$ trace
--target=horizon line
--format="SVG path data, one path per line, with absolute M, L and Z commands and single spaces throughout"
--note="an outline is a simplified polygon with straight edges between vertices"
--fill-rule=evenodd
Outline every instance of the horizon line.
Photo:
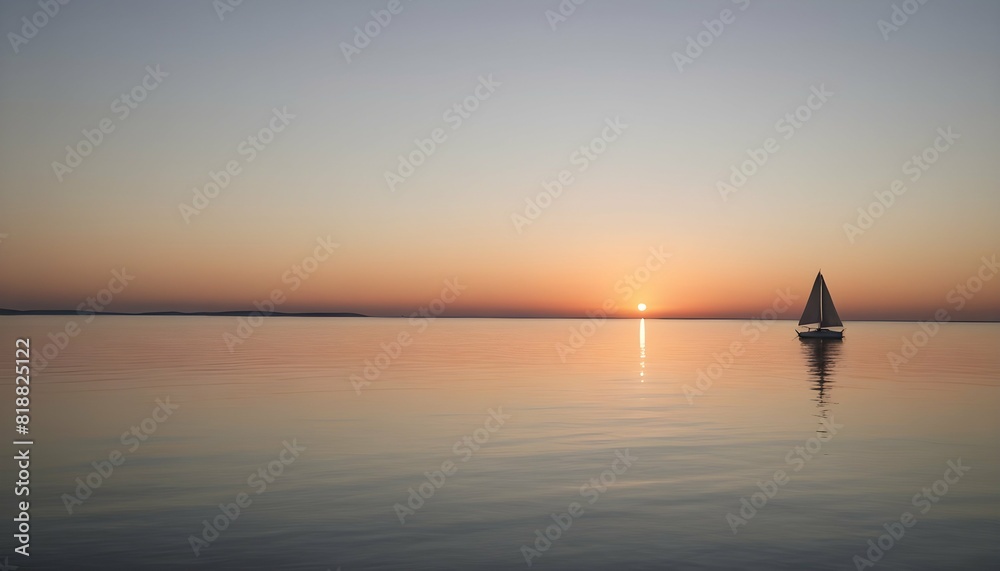
M 192 311 L 105 312 L 81 311 L 64 309 L 46 310 L 37 309 L 23 310 L 0 308 L 0 316 L 50 315 L 91 315 L 144 317 L 165 316 L 240 317 L 258 316 L 263 317 L 320 317 L 343 318 L 406 319 L 405 315 L 369 315 L 353 312 L 265 312 L 254 310 Z M 595 319 L 590 316 L 522 315 L 439 315 L 434 318 L 461 319 Z M 607 315 L 601 319 L 609 319 L 706 320 L 728 320 L 726 321 L 761 319 L 758 315 L 748 316 L 682 317 L 658 316 L 621 316 Z M 917 322 L 933 320 L 929 319 L 911 318 L 907 319 L 854 319 L 847 322 Z M 1000 323 L 1000 319 L 951 319 L 942 323 Z M 795 322 L 795 318 L 789 319 L 778 318 L 773 321 L 782 321 Z M 408 317 L 423 317 L 419 314 Z

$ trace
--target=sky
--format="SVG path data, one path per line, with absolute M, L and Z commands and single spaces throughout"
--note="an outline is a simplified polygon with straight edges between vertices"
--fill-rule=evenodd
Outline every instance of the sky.
M 953 319 L 1000 320 L 1000 282 L 994 260 L 1000 251 L 1000 187 L 994 166 L 1000 143 L 1000 3 L 990 0 L 937 2 L 716 0 L 712 1 L 434 1 L 280 2 L 71 1 L 50 16 L 34 1 L 6 1 L 0 9 L 0 292 L 0 308 L 72 309 L 94 297 L 106 311 L 254 309 L 254 302 L 278 298 L 277 311 L 348 311 L 381 316 L 407 315 L 436 303 L 448 315 L 580 316 L 607 306 L 628 317 L 642 301 L 650 317 L 748 317 L 793 300 L 780 316 L 796 319 L 821 268 L 843 319 L 927 319 L 942 309 Z

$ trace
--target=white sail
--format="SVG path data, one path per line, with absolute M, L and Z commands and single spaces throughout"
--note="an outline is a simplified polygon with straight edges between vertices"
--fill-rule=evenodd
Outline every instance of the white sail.
M 802 315 L 799 321 L 799 325 L 810 325 L 817 324 L 820 328 L 833 327 L 842 327 L 843 323 L 839 317 L 822 274 L 818 273 Z
M 824 279 L 820 276 L 822 283 L 822 301 L 820 327 L 842 327 L 843 325 L 835 307 Z
M 815 281 L 801 317 L 798 324 L 805 325 L 817 324 L 821 322 L 823 278 L 821 274 L 818 274 Z

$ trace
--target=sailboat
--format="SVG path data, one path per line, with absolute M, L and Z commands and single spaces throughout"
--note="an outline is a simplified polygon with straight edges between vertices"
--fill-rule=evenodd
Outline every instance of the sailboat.
M 832 330 L 831 327 L 843 328 L 843 324 L 837 312 L 821 271 L 816 278 L 804 310 L 798 324 L 807 327 L 806 331 L 797 331 L 798 337 L 804 339 L 843 339 L 843 330 Z

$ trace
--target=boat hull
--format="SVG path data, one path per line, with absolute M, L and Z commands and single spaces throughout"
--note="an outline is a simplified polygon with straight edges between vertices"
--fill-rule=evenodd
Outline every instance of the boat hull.
M 798 337 L 801 339 L 843 339 L 843 331 L 837 331 L 826 329 L 816 329 L 818 330 L 797 331 Z

